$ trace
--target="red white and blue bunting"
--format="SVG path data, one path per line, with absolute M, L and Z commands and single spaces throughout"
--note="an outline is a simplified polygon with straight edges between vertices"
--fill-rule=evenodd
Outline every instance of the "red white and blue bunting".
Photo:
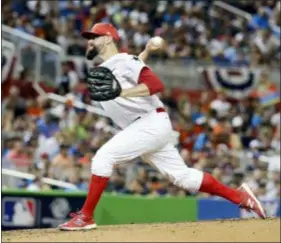
M 239 99 L 246 97 L 258 83 L 258 79 L 259 73 L 246 68 L 235 69 L 231 68 L 225 69 L 227 68 L 205 68 L 203 71 L 204 78 L 208 85 L 215 91 L 224 91 L 228 96 L 232 98 Z

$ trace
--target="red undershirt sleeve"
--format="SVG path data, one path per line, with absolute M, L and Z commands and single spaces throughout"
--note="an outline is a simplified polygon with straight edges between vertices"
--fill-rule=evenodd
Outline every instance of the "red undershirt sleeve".
M 139 84 L 145 84 L 148 88 L 150 92 L 150 95 L 152 95 L 163 91 L 164 90 L 164 86 L 162 82 L 148 67 L 144 67 L 141 71 L 139 76 L 138 83 Z

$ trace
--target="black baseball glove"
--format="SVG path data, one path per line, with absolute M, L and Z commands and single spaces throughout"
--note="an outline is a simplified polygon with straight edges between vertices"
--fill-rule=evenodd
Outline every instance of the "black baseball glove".
M 114 99 L 119 96 L 122 90 L 121 85 L 113 74 L 111 70 L 105 67 L 100 66 L 91 69 L 87 77 L 87 81 L 91 99 L 95 101 L 106 101 Z

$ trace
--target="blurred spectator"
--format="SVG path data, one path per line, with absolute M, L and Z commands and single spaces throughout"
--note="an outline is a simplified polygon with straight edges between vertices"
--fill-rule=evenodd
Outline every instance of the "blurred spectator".
M 229 144 L 229 138 L 231 130 L 231 127 L 229 122 L 226 117 L 222 117 L 218 119 L 216 123 L 213 127 L 212 137 L 213 137 L 215 143 L 219 144 L 222 143 Z
M 193 151 L 202 151 L 205 147 L 208 141 L 210 141 L 211 131 L 211 130 L 205 123 L 204 128 L 204 130 L 198 135 L 195 141 L 193 149 L 195 150 Z
M 56 133 L 59 130 L 58 123 L 57 119 L 52 115 L 49 113 L 45 113 L 43 117 L 38 120 L 36 124 L 37 126 L 38 132 L 44 136 L 48 138 L 53 136 L 55 132 Z
M 14 141 L 12 149 L 8 152 L 4 158 L 4 162 L 5 160 L 3 167 L 10 168 L 15 168 L 18 170 L 24 171 L 25 170 L 32 164 L 32 158 L 31 154 L 24 148 L 23 140 L 22 142 L 20 139 Z
M 69 180 L 74 174 L 74 161 L 72 156 L 68 154 L 68 152 L 69 146 L 65 145 L 61 145 L 59 154 L 57 155 L 52 159 L 50 171 L 51 177 L 54 178 L 61 180 Z
M 25 113 L 25 103 L 20 95 L 20 92 L 18 88 L 14 86 L 13 85 L 10 89 L 9 95 L 2 104 L 2 110 L 9 112 L 12 112 L 12 119 L 16 118 L 21 115 Z
M 259 81 L 258 86 L 252 91 L 251 96 L 255 98 L 259 99 L 260 103 L 262 106 L 266 106 L 278 103 L 280 100 L 278 92 L 277 87 L 269 78 L 269 75 L 268 70 L 262 70 Z
M 27 6 L 32 12 L 36 12 L 34 13 L 41 15 L 39 16 L 44 16 L 48 14 L 50 10 L 50 7 L 48 1 L 44 1 L 32 0 L 33 1 L 29 1 L 27 2 Z
M 58 82 L 58 88 L 57 93 L 61 95 L 63 95 L 67 94 L 73 90 L 75 88 L 79 81 L 77 73 L 73 70 L 71 69 L 70 65 L 71 64 L 67 62 L 63 62 L 62 65 L 62 74 L 59 78 L 57 84 Z
M 29 186 L 28 184 L 26 188 L 28 191 L 40 191 L 42 188 L 41 189 L 42 185 L 40 178 L 36 178 L 30 183 L 29 182 Z
M 1 68 L 2 70 L 5 65 L 7 61 L 7 59 L 5 55 L 1 55 Z
M 85 45 L 83 45 L 83 42 L 82 42 L 78 33 L 75 33 L 73 39 L 71 43 L 70 42 L 67 48 L 67 53 L 68 55 L 77 56 L 83 56 L 85 53 Z
M 229 111 L 231 107 L 231 104 L 226 100 L 226 96 L 223 92 L 219 92 L 217 98 L 210 103 L 210 107 L 215 113 L 217 117 L 222 117 L 228 115 Z
M 273 36 L 272 32 L 268 29 L 264 29 L 257 33 L 256 38 L 255 36 L 254 43 L 255 45 L 262 54 L 266 61 L 270 63 L 271 59 L 276 55 L 277 51 L 280 46 L 280 40 Z
M 44 113 L 44 109 L 43 107 L 44 103 L 44 99 L 40 97 L 36 98 L 38 99 L 31 100 L 33 99 L 27 101 L 27 114 L 32 118 L 37 119 L 35 118 L 40 118 Z
M 252 27 L 256 29 L 258 28 L 261 29 L 265 29 L 269 27 L 269 17 L 266 11 L 263 7 L 260 7 L 258 10 L 258 11 L 252 18 L 251 22 L 248 24 Z
M 37 166 L 40 170 L 43 177 L 51 177 L 50 172 L 51 174 L 51 167 L 52 163 L 50 159 L 48 154 L 47 153 L 43 153 L 42 155 L 41 153 L 40 159 L 37 163 Z

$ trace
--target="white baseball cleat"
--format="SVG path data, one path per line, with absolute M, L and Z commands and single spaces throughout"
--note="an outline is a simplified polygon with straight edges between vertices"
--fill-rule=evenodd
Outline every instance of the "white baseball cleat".
M 240 204 L 239 207 L 243 208 L 249 211 L 254 211 L 260 218 L 265 219 L 266 217 L 265 211 L 264 210 L 261 204 L 252 191 L 249 186 L 245 183 L 244 183 L 236 190 L 240 190 L 238 191 L 242 192 L 242 199 Z

